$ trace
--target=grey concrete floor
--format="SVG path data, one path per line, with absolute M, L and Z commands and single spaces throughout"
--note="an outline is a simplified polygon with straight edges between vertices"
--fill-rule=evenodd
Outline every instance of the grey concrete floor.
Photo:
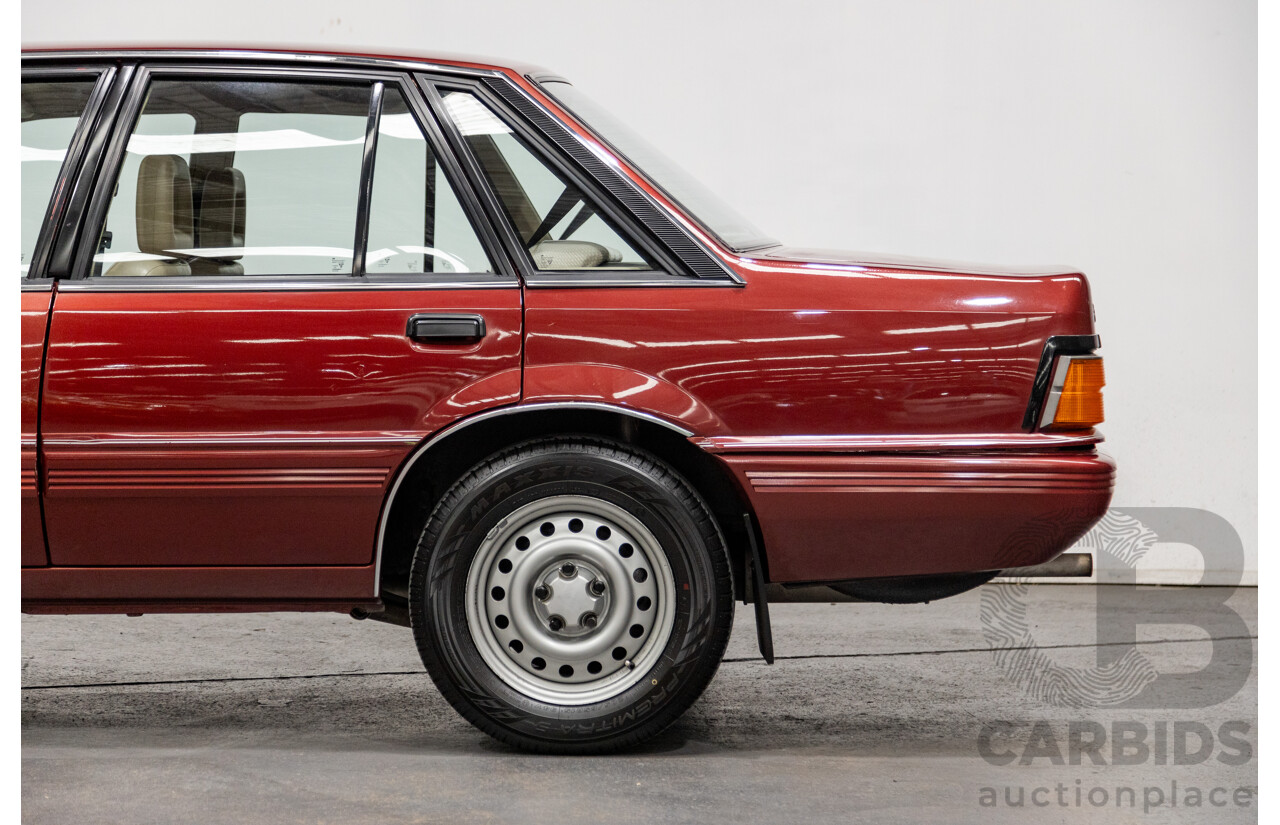
M 639 751 L 606 757 L 531 757 L 495 743 L 463 722 L 433 689 L 406 629 L 329 614 L 23 617 L 22 820 L 32 823 L 411 823 L 892 822 L 915 823 L 1257 821 L 1256 593 L 1252 588 L 1234 592 L 1225 611 L 1212 607 L 1225 593 L 1219 589 L 1153 588 L 1103 594 L 1105 626 L 1138 621 L 1135 651 L 1172 689 L 1153 707 L 1067 706 L 1026 679 L 1025 667 L 1093 669 L 1113 646 L 1097 647 L 1099 588 L 1081 585 L 1033 586 L 1022 599 L 1032 650 L 1015 652 L 1024 672 L 997 663 L 984 629 L 982 605 L 1008 604 L 1009 586 L 996 584 L 931 605 L 775 605 L 773 614 L 778 663 L 768 667 L 757 657 L 751 608 L 740 606 L 727 658 L 706 694 L 674 727 Z M 1072 726 L 1108 734 L 1141 725 L 1148 752 L 1119 765 L 1109 743 L 1092 759 L 1068 749 Z M 1166 735 L 1187 727 L 1209 732 L 1209 751 L 1192 734 L 1185 757 Z M 983 730 L 996 731 L 989 752 L 1015 755 L 1012 764 L 994 764 L 979 751 Z

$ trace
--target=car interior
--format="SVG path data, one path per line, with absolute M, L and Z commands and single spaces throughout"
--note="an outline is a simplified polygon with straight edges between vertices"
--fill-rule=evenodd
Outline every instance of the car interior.
M 351 274 L 356 214 L 370 89 L 366 84 L 201 79 L 153 81 L 127 149 L 94 260 L 92 275 L 108 277 Z M 645 270 L 656 269 L 578 187 L 540 157 L 486 107 L 483 128 L 464 129 L 464 140 L 489 181 L 537 270 Z M 493 271 L 471 227 L 441 226 L 440 181 L 433 153 L 399 91 L 387 90 L 377 160 L 386 166 L 382 145 L 397 138 L 415 138 L 420 158 L 407 167 L 375 175 L 377 226 L 394 223 L 396 232 L 369 239 L 369 272 Z M 454 223 L 466 221 L 450 188 Z M 450 112 L 457 110 L 460 93 L 449 94 Z M 471 113 L 484 104 L 465 94 Z
M 451 92 L 444 97 L 445 105 L 538 269 L 543 270 L 607 269 L 612 270 L 649 270 L 658 268 L 635 248 L 606 216 L 600 213 L 589 197 L 537 155 L 527 143 L 482 102 L 468 92 Z

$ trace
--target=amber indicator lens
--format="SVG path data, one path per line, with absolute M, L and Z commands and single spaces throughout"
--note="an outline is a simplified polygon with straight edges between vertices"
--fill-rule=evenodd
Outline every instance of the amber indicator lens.
M 1092 427 L 1104 421 L 1102 389 L 1106 382 L 1102 357 L 1073 359 L 1069 366 L 1051 428 L 1056 429 L 1082 429 Z

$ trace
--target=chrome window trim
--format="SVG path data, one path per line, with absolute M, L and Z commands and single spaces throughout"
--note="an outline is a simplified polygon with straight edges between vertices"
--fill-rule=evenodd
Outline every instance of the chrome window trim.
M 385 536 L 391 510 L 402 482 L 409 472 L 429 449 L 473 424 L 508 415 L 551 410 L 587 410 L 602 411 L 629 416 L 662 426 L 677 433 L 686 438 L 692 437 L 694 432 L 672 422 L 650 413 L 600 402 L 535 402 L 487 410 L 449 425 L 433 435 L 415 449 L 401 466 L 384 500 L 380 517 L 375 548 L 374 569 L 374 597 L 380 596 L 380 578 Z
M 1094 354 L 1088 355 L 1065 355 L 1059 356 L 1045 401 L 1039 424 L 1039 428 L 1043 429 L 1053 423 L 1065 384 L 1067 373 L 1071 364 L 1076 361 L 1101 360 L 1101 356 Z
M 416 280 L 338 275 L 334 276 L 215 276 L 199 277 L 185 276 L 92 278 L 60 281 L 59 291 L 74 292 L 155 292 L 168 293 L 191 292 L 261 292 L 294 291 L 436 290 L 447 289 L 519 289 L 520 285 L 514 277 L 501 276 L 471 280 L 452 278 L 436 280 Z
M 547 271 L 539 275 L 526 278 L 526 286 L 531 289 L 621 288 L 739 288 L 746 285 L 740 282 L 736 283 L 725 280 L 697 279 L 686 276 L 668 274 L 660 271 L 646 270 L 636 272 L 634 278 L 620 273 L 611 276 L 592 273 L 585 277 L 572 271 Z
M 122 50 L 100 49 L 81 49 L 23 52 L 22 59 L 34 63 L 52 63 L 70 60 L 134 60 L 144 62 L 158 60 L 236 61 L 247 64 L 256 61 L 266 63 L 296 63 L 309 67 L 357 68 L 379 70 L 421 71 L 426 70 L 456 73 L 476 77 L 489 77 L 503 74 L 499 70 L 440 63 L 427 59 L 419 60 L 387 57 L 242 49 L 140 49 Z

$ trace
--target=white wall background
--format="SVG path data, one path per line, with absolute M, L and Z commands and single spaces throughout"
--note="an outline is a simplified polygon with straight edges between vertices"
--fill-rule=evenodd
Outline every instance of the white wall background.
M 1010 263 L 1070 263 L 1090 275 L 1107 362 L 1108 446 L 1120 467 L 1114 506 L 1177 506 L 1210 509 L 1230 521 L 1244 538 L 1250 582 L 1257 570 L 1257 8 L 1240 0 L 954 0 L 733 2 L 524 0 L 435 3 L 418 0 L 222 0 L 200 12 L 169 0 L 27 2 L 22 3 L 24 45 L 88 42 L 126 44 L 206 42 L 364 46 L 377 51 L 465 52 L 529 61 L 556 70 L 602 101 L 769 233 L 789 243 Z M 1172 580 L 1199 568 L 1194 554 L 1171 544 L 1148 553 L 1149 579 Z

